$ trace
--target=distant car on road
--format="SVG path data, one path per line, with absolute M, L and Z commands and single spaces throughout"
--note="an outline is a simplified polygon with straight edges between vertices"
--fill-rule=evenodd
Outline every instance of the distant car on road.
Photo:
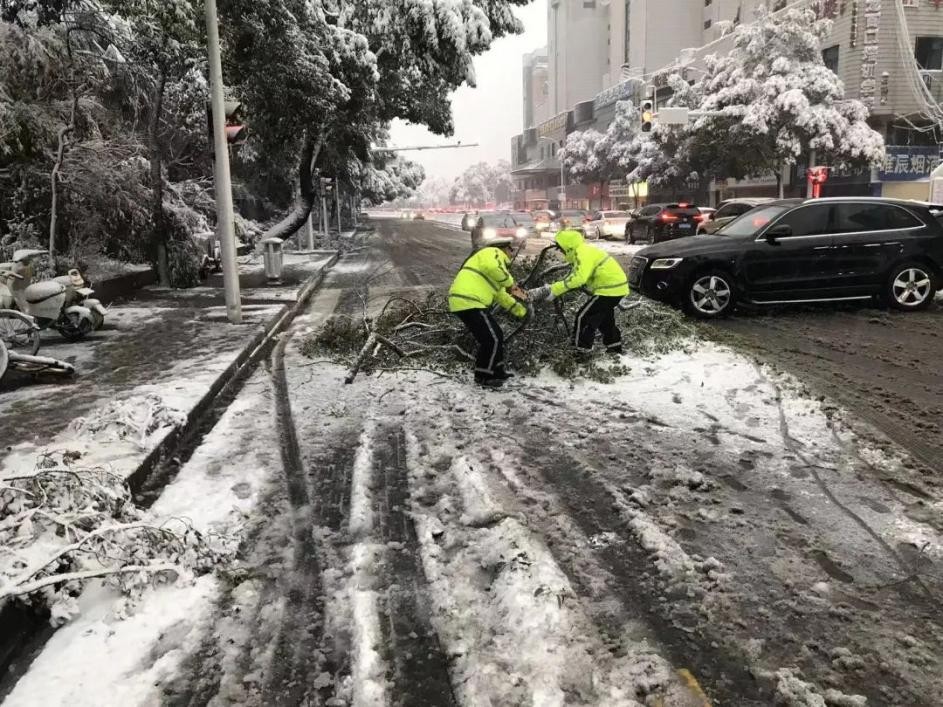
M 413 213 L 412 219 L 415 220 L 425 220 L 425 216 L 423 212 L 419 211 L 417 211 Z
M 610 211 L 597 211 L 591 214 L 584 226 L 584 234 L 587 238 L 596 239 L 618 239 L 624 235 L 626 226 L 630 219 L 629 211 L 608 210 Z
M 512 217 L 519 228 L 525 228 L 527 237 L 538 237 L 539 235 L 538 224 L 529 212 L 512 212 Z
M 582 232 L 584 227 L 590 216 L 589 212 L 582 210 L 562 210 L 556 214 L 548 229 L 551 233 L 555 233 L 563 229 L 564 223 L 569 228 Z
M 534 210 L 532 214 L 538 232 L 541 233 L 550 229 L 551 224 L 555 216 L 555 212 L 548 210 Z
M 480 215 L 476 224 L 471 233 L 472 245 L 473 249 L 477 249 L 487 245 L 487 241 L 500 237 L 509 237 L 515 239 L 515 245 L 521 245 L 526 241 L 528 234 L 527 228 L 520 225 L 516 222 L 512 214 L 508 213 L 491 212 Z
M 758 206 L 772 202 L 772 198 L 744 198 L 721 201 L 714 213 L 706 216 L 697 226 L 697 234 L 713 234 L 738 217 Z
M 703 217 L 698 207 L 692 204 L 682 202 L 666 204 L 650 204 L 640 209 L 637 216 L 628 222 L 625 229 L 625 241 L 632 244 L 644 239 L 652 244 L 695 234 L 697 225 Z
M 478 216 L 477 212 L 475 213 L 466 212 L 462 219 L 462 230 L 471 231 L 474 227 Z
M 799 199 L 775 201 L 750 210 L 714 235 L 684 238 L 642 249 L 630 262 L 629 280 L 632 287 L 646 296 L 680 305 L 693 316 L 709 319 L 729 314 L 739 302 L 757 305 L 835 301 L 869 300 L 876 297 L 896 309 L 910 312 L 928 307 L 943 284 L 943 205 L 879 198 L 848 197 L 807 200 Z

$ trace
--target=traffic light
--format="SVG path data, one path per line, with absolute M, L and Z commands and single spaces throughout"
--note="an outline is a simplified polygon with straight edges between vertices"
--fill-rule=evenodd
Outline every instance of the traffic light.
M 641 113 L 641 131 L 646 133 L 652 130 L 655 115 L 654 112 L 654 101 L 650 100 L 646 100 L 641 103 L 640 115 Z
M 225 121 L 225 130 L 227 142 L 230 146 L 238 146 L 246 142 L 248 135 L 248 128 L 243 124 L 242 105 L 239 101 L 229 100 L 224 101 Z M 208 136 L 209 144 L 213 146 L 213 121 L 212 106 L 207 102 L 207 114 Z

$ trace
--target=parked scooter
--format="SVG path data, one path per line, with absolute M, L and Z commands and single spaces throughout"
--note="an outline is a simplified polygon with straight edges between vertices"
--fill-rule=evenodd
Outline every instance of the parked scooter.
M 102 326 L 106 310 L 98 300 L 89 298 L 93 291 L 86 284 L 78 270 L 72 268 L 67 275 L 33 283 L 33 259 L 49 251 L 24 249 L 14 252 L 12 263 L 0 263 L 0 272 L 7 271 L 18 277 L 0 277 L 0 308 L 8 308 L 14 305 L 22 312 L 34 318 L 41 328 L 53 327 L 67 340 L 78 340 Z

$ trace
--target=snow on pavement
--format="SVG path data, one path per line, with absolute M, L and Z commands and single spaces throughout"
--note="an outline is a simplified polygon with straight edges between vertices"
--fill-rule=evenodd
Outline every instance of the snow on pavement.
M 916 473 L 903 459 L 861 441 L 826 403 L 808 397 L 799 384 L 725 348 L 706 344 L 652 359 L 624 358 L 632 372 L 612 385 L 564 381 L 549 374 L 515 382 L 502 392 L 483 392 L 462 380 L 413 371 L 362 377 L 345 387 L 341 367 L 308 361 L 298 351 L 301 337 L 331 309 L 316 302 L 287 350 L 288 382 L 305 467 L 319 482 L 317 542 L 324 597 L 324 653 L 340 668 L 310 675 L 315 687 L 357 705 L 393 704 L 403 694 L 401 635 L 391 632 L 391 595 L 416 592 L 435 633 L 422 650 L 443 651 L 455 699 L 461 705 L 704 705 L 702 686 L 747 704 L 842 705 L 877 704 L 918 705 L 943 689 L 939 623 L 928 600 L 942 589 L 930 576 L 906 579 L 907 559 L 941 556 L 941 534 L 928 513 L 941 499 L 915 504 L 900 492 Z M 10 704 L 93 704 L 105 694 L 128 696 L 124 704 L 146 704 L 172 677 L 207 632 L 220 636 L 222 673 L 216 704 L 257 704 L 248 684 L 265 685 L 264 674 L 239 674 L 240 651 L 252 649 L 251 666 L 271 665 L 276 630 L 264 628 L 302 617 L 289 612 L 290 599 L 265 595 L 251 578 L 234 589 L 231 609 L 215 620 L 216 579 L 148 594 L 133 618 L 117 623 L 105 617 L 112 598 L 87 595 L 88 610 L 57 634 L 12 695 Z M 233 528 L 251 518 L 274 466 L 279 442 L 261 421 L 271 417 L 267 386 L 255 379 L 236 403 L 153 508 L 163 515 L 187 515 L 207 528 Z M 415 524 L 415 541 L 390 542 L 387 533 L 393 519 Z M 54 681 L 44 680 L 58 661 L 78 661 L 83 668 Z M 392 571 L 414 554 L 420 569 L 415 579 Z M 397 509 L 391 486 L 403 481 L 407 509 Z M 388 447 L 399 433 L 406 439 L 402 461 Z M 267 532 L 279 533 L 284 519 L 272 519 Z M 182 650 L 164 650 L 169 635 Z M 245 623 L 261 616 L 262 629 Z
M 219 579 L 209 574 L 190 584 L 179 583 L 147 592 L 139 604 L 130 608 L 128 619 L 119 619 L 115 612 L 125 612 L 125 603 L 115 594 L 93 582 L 80 597 L 81 615 L 58 630 L 4 702 L 5 707 L 48 705 L 88 706 L 157 704 L 159 700 L 158 684 L 175 673 L 186 656 L 196 650 L 213 612 L 219 592 Z M 151 509 L 154 519 L 186 518 L 201 532 L 241 534 L 250 515 L 278 467 L 278 441 L 268 426 L 259 421 L 270 419 L 272 404 L 265 373 L 255 375 Z

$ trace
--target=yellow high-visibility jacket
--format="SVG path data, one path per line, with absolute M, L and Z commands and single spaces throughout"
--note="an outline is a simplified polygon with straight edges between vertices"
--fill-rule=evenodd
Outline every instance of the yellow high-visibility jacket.
M 465 261 L 454 279 L 449 291 L 449 311 L 453 313 L 473 309 L 487 309 L 496 303 L 516 317 L 525 317 L 527 308 L 506 291 L 516 283 L 507 268 L 509 256 L 497 247 L 484 247 L 473 254 Z
M 575 230 L 565 230 L 557 233 L 554 240 L 562 250 L 566 261 L 572 266 L 570 273 L 562 280 L 551 284 L 552 293 L 556 298 L 569 291 L 583 288 L 593 295 L 621 297 L 629 294 L 628 280 L 624 271 L 616 259 L 601 249 L 585 243 L 583 236 Z

